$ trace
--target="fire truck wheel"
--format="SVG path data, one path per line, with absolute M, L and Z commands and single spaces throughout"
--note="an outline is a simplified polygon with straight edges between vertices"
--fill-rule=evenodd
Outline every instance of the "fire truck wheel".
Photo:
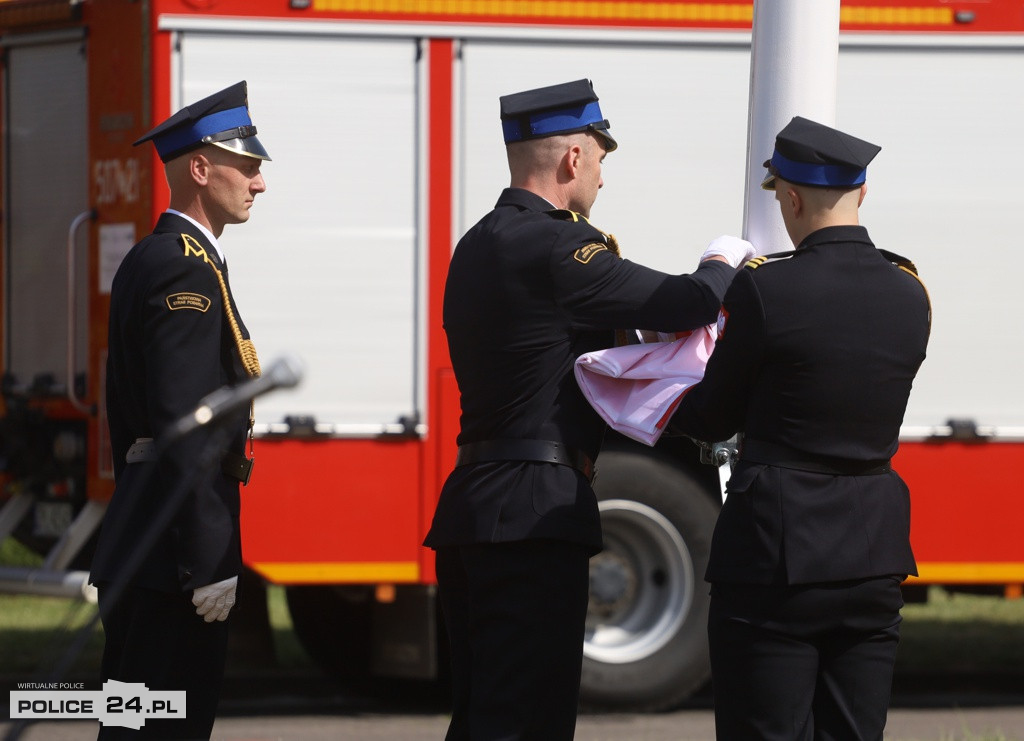
M 605 549 L 591 560 L 589 605 L 584 650 L 581 695 L 584 703 L 624 710 L 660 710 L 674 707 L 708 682 L 710 671 L 706 634 L 709 599 L 708 588 L 703 580 L 717 508 L 707 490 L 675 460 L 646 451 L 604 450 L 599 460 L 595 489 L 599 498 Z
M 361 680 L 369 675 L 370 641 L 373 600 L 372 586 L 346 586 L 316 585 L 312 586 L 291 586 L 286 589 L 287 601 L 295 635 L 306 652 L 318 667 L 330 676 L 345 680 Z

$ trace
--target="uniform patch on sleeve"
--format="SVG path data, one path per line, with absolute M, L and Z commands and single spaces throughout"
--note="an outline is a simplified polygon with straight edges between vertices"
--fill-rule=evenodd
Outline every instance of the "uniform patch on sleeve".
M 609 250 L 608 245 L 601 243 L 592 243 L 578 249 L 573 255 L 574 259 L 583 264 L 587 264 L 591 260 L 593 256 L 599 252 Z
M 167 305 L 170 310 L 190 309 L 205 312 L 210 308 L 212 300 L 200 294 L 189 292 L 181 292 L 166 296 L 166 301 Z

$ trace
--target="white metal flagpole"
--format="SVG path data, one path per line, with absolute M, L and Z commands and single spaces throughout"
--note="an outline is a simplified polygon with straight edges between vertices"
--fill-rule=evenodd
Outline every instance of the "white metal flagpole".
M 776 134 L 796 115 L 834 127 L 836 113 L 840 0 L 754 0 L 752 32 L 745 196 L 742 234 L 762 255 L 793 249 L 773 194 L 760 188 L 765 173 L 764 162 L 772 156 Z M 723 502 L 726 498 L 726 483 L 730 476 L 738 438 L 712 446 L 712 459 L 718 466 Z
M 746 175 L 743 237 L 753 243 L 760 255 L 792 249 L 772 193 L 759 189 L 765 173 L 763 164 L 772 154 L 776 134 L 796 115 L 834 127 L 836 113 L 840 0 L 754 0 L 752 38 Z

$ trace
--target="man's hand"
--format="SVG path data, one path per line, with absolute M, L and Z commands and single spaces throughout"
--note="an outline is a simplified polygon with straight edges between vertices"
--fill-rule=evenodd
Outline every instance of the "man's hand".
M 231 609 L 235 602 L 235 596 L 238 577 L 234 576 L 219 582 L 194 589 L 192 603 L 196 606 L 198 615 L 203 617 L 205 622 L 222 621 L 226 620 Z
M 702 262 L 707 259 L 717 257 L 721 258 L 735 268 L 739 268 L 756 255 L 756 250 L 750 242 L 733 236 L 724 235 L 715 239 L 710 243 L 701 258 Z

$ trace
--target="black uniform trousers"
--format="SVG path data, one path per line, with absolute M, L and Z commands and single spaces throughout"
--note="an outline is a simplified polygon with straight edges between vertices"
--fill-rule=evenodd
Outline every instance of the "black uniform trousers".
M 197 614 L 191 601 L 192 591 L 175 594 L 143 588 L 128 588 L 114 605 L 109 604 L 107 585 L 98 586 L 99 605 L 104 617 L 105 644 L 101 668 L 103 678 L 143 684 L 150 690 L 187 692 L 184 719 L 147 719 L 140 731 L 117 726 L 102 726 L 98 738 L 102 741 L 126 739 L 173 739 L 180 741 L 209 738 L 213 728 L 226 659 L 229 620 L 207 623 Z
M 437 547 L 436 566 L 440 597 L 451 645 L 453 713 L 446 741 L 570 741 L 574 736 L 578 703 L 586 613 L 589 593 L 589 558 L 592 548 L 552 539 Z
M 889 703 L 903 602 L 900 589 L 901 576 L 803 586 L 779 586 L 714 583 L 708 628 L 715 702 L 716 737 L 721 741 L 881 741 Z

